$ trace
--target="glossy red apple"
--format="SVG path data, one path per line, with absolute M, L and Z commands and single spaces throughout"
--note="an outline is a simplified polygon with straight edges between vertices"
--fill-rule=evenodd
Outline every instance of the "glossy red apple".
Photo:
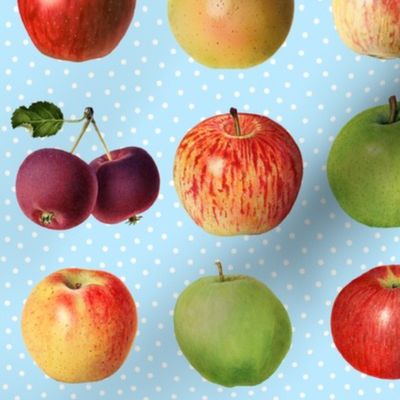
M 399 346 L 400 330 L 400 265 L 388 265 L 374 268 L 354 279 L 341 290 L 334 303 L 331 316 L 331 325 L 333 340 L 338 350 L 346 360 L 356 369 L 364 373 L 375 377 L 389 379 L 400 379 L 400 350 Z
M 69 229 L 78 225 L 89 217 L 96 203 L 98 186 L 96 176 L 88 164 L 78 157 L 68 152 L 52 148 L 44 148 L 31 153 L 23 162 L 18 171 L 16 179 L 16 195 L 19 206 L 27 217 L 40 226 L 55 230 Z
M 57 59 L 73 61 L 83 61 L 105 56 L 115 48 L 127 31 L 133 17 L 136 0 L 24 0 L 18 0 L 19 11 L 26 29 L 35 46 L 44 54 Z
M 49 376 L 59 381 L 75 383 L 101 380 L 113 374 L 122 364 L 130 351 L 137 329 L 137 315 L 135 303 L 128 289 L 120 279 L 109 272 L 74 268 L 68 268 L 52 273 L 45 278 L 33 289 L 24 306 L 21 323 L 23 338 L 30 354 L 40 368 Z
M 195 222 L 208 232 L 218 235 L 260 234 L 274 228 L 287 216 L 295 201 L 301 184 L 303 168 L 301 154 L 297 145 L 289 133 L 281 126 L 267 117 L 253 114 L 237 114 L 236 109 L 231 109 L 231 114 L 218 115 L 199 123 L 184 136 L 176 152 L 174 167 L 174 183 L 179 197 L 185 209 Z
M 92 161 L 90 164 L 97 177 L 99 191 L 98 189 L 97 201 L 92 213 L 94 217 L 102 222 L 112 224 L 124 221 L 136 222 L 138 214 L 147 210 L 156 200 L 159 192 L 160 184 L 160 178 L 157 166 L 150 154 L 143 149 L 138 147 L 128 147 L 110 152 L 111 161 L 106 154 Z

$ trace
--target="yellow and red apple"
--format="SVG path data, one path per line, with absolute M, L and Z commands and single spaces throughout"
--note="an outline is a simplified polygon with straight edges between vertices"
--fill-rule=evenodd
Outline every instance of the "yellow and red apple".
M 244 234 L 259 234 L 270 230 L 280 224 L 290 211 L 299 192 L 303 172 L 302 157 L 299 149 L 293 138 L 281 125 L 262 115 L 239 113 L 232 108 L 231 113 L 212 117 L 198 124 L 185 135 L 177 149 L 174 165 L 174 184 L 179 197 L 184 207 L 195 223 L 211 234 L 226 236 Z
M 353 50 L 361 54 L 387 59 L 400 57 L 400 2 L 397 0 L 333 0 L 333 15 L 338 32 L 345 44 Z
M 44 279 L 33 289 L 24 306 L 22 317 L 22 332 L 25 343 L 30 354 L 40 368 L 49 376 L 59 381 L 74 383 L 102 380 L 115 372 L 123 363 L 129 352 L 137 330 L 137 316 L 135 303 L 128 289 L 120 279 L 108 272 L 74 268 L 69 268 L 52 273 Z
M 176 39 L 185 51 L 197 61 L 207 66 L 215 68 L 247 68 L 261 63 L 270 57 L 281 47 L 289 32 L 292 24 L 294 11 L 294 0 L 168 0 L 168 14 L 170 26 Z

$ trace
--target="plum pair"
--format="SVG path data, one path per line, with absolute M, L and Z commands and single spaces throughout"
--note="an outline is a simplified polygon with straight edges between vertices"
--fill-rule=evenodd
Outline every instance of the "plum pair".
M 158 196 L 160 181 L 158 169 L 153 159 L 144 149 L 137 147 L 127 147 L 122 149 L 115 150 L 97 158 L 88 164 L 74 154 L 54 148 L 46 148 L 35 151 L 26 158 L 19 169 L 16 181 L 16 194 L 19 205 L 26 216 L 34 222 L 44 227 L 59 230 L 72 228 L 80 224 L 88 218 L 90 214 L 102 222 L 112 224 L 127 220 L 134 223 L 137 219 L 137 214 L 143 212 L 152 205 Z

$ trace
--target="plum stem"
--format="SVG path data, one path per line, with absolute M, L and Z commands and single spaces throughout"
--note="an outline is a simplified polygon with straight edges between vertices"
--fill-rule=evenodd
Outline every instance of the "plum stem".
M 220 282 L 224 282 L 225 278 L 223 271 L 223 269 L 221 261 L 216 261 L 215 263 L 218 269 L 219 276 Z
M 92 120 L 93 116 L 93 109 L 89 107 L 87 107 L 84 112 L 84 117 L 85 121 L 83 125 L 79 135 L 72 148 L 70 152 L 71 152 L 72 155 L 75 151 L 80 142 L 84 135 L 88 127 Z
M 94 119 L 92 118 L 91 117 L 91 122 L 104 148 L 108 159 L 110 162 L 112 159 L 112 157 L 109 149 L 106 142 L 105 141 Z
M 92 124 L 105 150 L 108 160 L 111 161 L 112 159 L 109 149 L 96 123 L 94 119 L 94 112 L 93 108 L 89 107 L 86 107 L 84 111 L 84 115 L 82 119 L 79 121 L 85 120 L 80 133 L 71 150 L 72 155 L 74 153 L 76 149 L 88 128 L 89 124 Z
M 389 124 L 391 124 L 395 123 L 397 118 L 398 112 L 398 106 L 396 96 L 395 97 L 394 95 L 389 98 L 390 111 Z
M 236 135 L 237 136 L 241 136 L 241 131 L 239 119 L 238 113 L 236 108 L 232 107 L 231 109 L 230 107 L 230 114 L 232 117 L 233 118 Z
M 35 122 L 46 122 L 46 123 L 50 122 L 54 122 L 71 123 L 79 123 L 85 120 L 85 118 L 87 117 L 83 116 L 79 119 L 60 119 L 56 118 L 50 119 L 36 119 Z
M 65 123 L 79 123 L 85 120 L 86 118 L 86 116 L 84 115 L 79 119 L 62 119 L 46 120 L 49 121 L 54 122 L 61 121 Z

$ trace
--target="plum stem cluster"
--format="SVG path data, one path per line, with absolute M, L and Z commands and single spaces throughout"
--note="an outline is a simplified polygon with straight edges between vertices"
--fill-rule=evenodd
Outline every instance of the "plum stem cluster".
M 89 125 L 92 124 L 105 150 L 108 160 L 111 161 L 112 159 L 110 151 L 97 125 L 94 119 L 94 110 L 90 107 L 85 108 L 83 117 L 79 120 L 71 121 L 63 121 L 66 122 L 78 122 L 85 121 L 80 132 L 80 133 L 71 150 L 72 155 L 74 153 L 81 140 L 86 132 Z

